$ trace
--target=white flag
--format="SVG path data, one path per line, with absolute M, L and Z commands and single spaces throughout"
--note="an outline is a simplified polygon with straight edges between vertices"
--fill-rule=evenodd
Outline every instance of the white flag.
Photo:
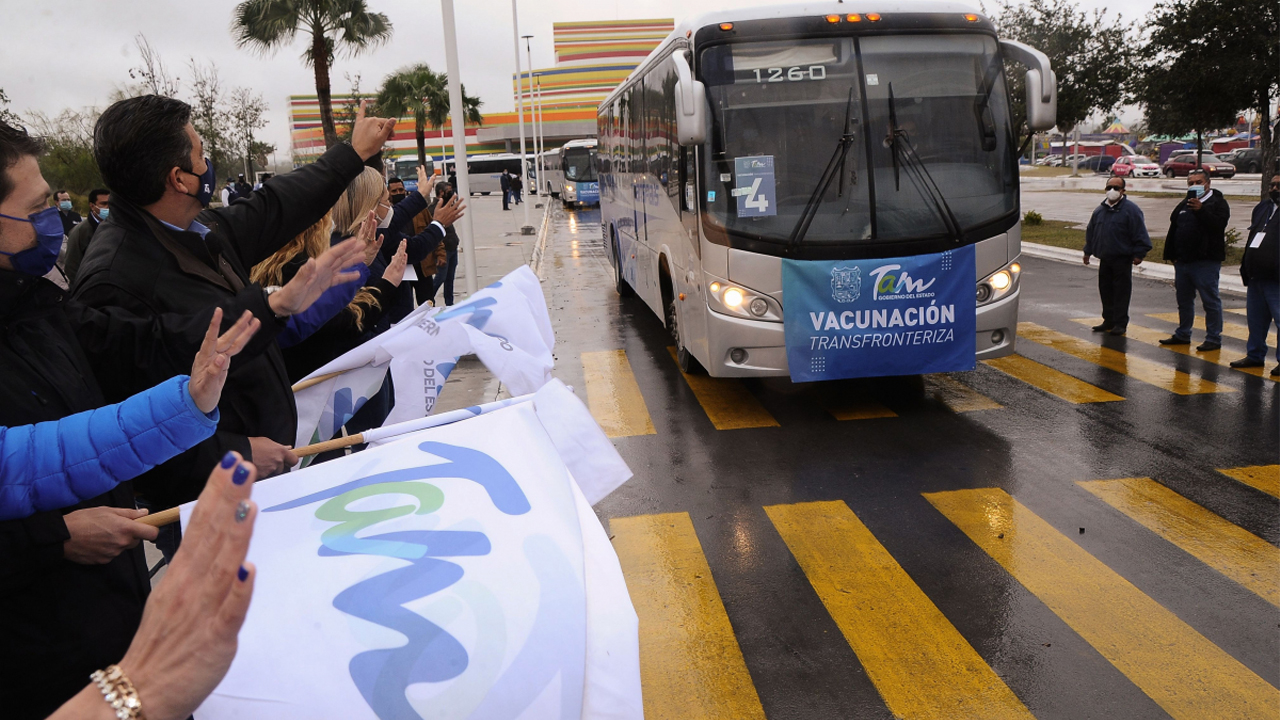
M 235 718 L 283 720 L 322 718 L 408 720 L 642 720 L 637 621 L 614 550 L 537 411 L 538 398 L 467 420 L 418 432 L 381 446 L 257 484 L 253 497 L 261 509 L 248 559 L 257 565 L 255 593 L 230 672 L 196 713 L 197 720 Z M 542 402 L 572 419 L 577 412 L 556 393 L 569 392 L 556 382 Z

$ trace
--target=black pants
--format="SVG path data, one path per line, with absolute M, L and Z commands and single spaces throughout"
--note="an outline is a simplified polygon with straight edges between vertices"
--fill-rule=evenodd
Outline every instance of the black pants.
M 1129 321 L 1129 307 L 1132 289 L 1132 272 L 1133 266 L 1131 257 L 1116 257 L 1112 258 L 1099 258 L 1099 291 L 1102 304 L 1102 314 L 1105 325 L 1122 328 L 1126 327 Z

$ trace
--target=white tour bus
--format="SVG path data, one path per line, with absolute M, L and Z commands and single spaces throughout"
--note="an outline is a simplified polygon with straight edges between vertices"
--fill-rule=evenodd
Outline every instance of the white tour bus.
M 563 176 L 561 164 L 560 152 L 557 148 L 544 151 L 536 156 L 539 162 L 535 164 L 535 172 L 538 165 L 540 164 L 543 175 L 539 184 L 544 194 L 559 198 L 560 189 L 563 181 Z
M 520 154 L 504 153 L 502 154 L 468 156 L 468 168 L 469 190 L 471 194 L 488 195 L 501 192 L 500 178 L 503 170 L 507 170 L 514 175 L 520 173 Z M 444 162 L 443 174 L 447 177 L 454 167 L 455 162 L 452 158 Z
M 1010 59 L 1026 67 L 1027 125 L 1033 132 L 1053 127 L 1056 114 L 1056 83 L 1047 58 L 1032 47 L 998 38 L 991 22 L 970 6 L 953 3 L 898 0 L 869 6 L 860 2 L 742 8 L 713 13 L 680 24 L 598 108 L 598 131 L 602 228 L 621 294 L 635 292 L 666 323 L 674 338 L 682 370 L 704 369 L 713 376 L 767 376 L 789 374 L 783 322 L 782 259 L 836 261 L 922 256 L 974 245 L 977 360 L 1012 354 L 1018 321 L 1020 230 L 1017 138 L 1027 130 L 1012 126 L 1003 62 Z M 742 212 L 742 198 L 751 188 L 734 188 L 735 159 L 771 156 L 776 193 L 769 213 Z
M 558 197 L 567 208 L 575 204 L 586 205 L 599 204 L 599 186 L 596 166 L 597 142 L 595 138 L 568 141 L 557 152 L 557 160 L 555 164 L 558 172 Z

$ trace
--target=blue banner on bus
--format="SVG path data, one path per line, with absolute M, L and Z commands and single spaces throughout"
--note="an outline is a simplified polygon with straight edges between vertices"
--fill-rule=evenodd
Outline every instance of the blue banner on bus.
M 599 193 L 599 182 L 583 182 L 577 184 L 577 198 L 579 202 L 586 204 L 594 204 L 599 203 L 600 196 Z
M 784 259 L 782 270 L 786 348 L 791 379 L 796 383 L 858 377 L 918 374 L 967 370 L 975 368 L 975 248 L 971 245 L 933 255 L 869 260 L 831 261 L 800 261 Z

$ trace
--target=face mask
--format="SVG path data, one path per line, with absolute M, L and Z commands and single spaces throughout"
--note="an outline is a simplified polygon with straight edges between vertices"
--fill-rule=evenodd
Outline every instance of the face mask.
M 109 208 L 100 208 L 97 212 L 100 221 L 104 221 L 108 219 L 109 213 Z
M 58 207 L 63 211 L 71 211 L 73 206 L 70 200 L 64 200 L 59 202 Z
M 206 165 L 206 171 L 202 174 L 198 176 L 199 180 L 199 187 L 196 194 L 191 196 L 195 198 L 203 207 L 207 207 L 212 199 L 214 185 L 216 181 L 216 176 L 214 167 L 211 161 L 205 157 Z
M 1118 189 L 1113 188 L 1109 188 L 1106 192 L 1106 196 L 1107 200 L 1113 203 L 1117 202 L 1120 198 L 1122 194 Z
M 0 214 L 3 218 L 32 223 L 35 229 L 37 240 L 37 246 L 14 253 L 0 253 L 9 256 L 13 269 L 22 274 L 37 277 L 42 277 L 53 269 L 62 247 L 63 235 L 61 220 L 57 208 L 48 208 L 32 215 L 26 219 Z
M 389 195 L 393 204 L 397 203 L 407 197 L 407 193 L 393 193 Z
M 1188 187 L 1191 191 L 1195 193 L 1196 198 L 1200 198 L 1204 196 L 1206 189 L 1203 185 L 1192 185 Z
M 1274 202 L 1280 202 L 1280 190 L 1270 190 L 1269 194 L 1269 198 Z
M 389 227 L 392 217 L 392 210 L 388 209 L 384 217 L 381 218 L 378 224 L 378 229 L 385 229 Z

